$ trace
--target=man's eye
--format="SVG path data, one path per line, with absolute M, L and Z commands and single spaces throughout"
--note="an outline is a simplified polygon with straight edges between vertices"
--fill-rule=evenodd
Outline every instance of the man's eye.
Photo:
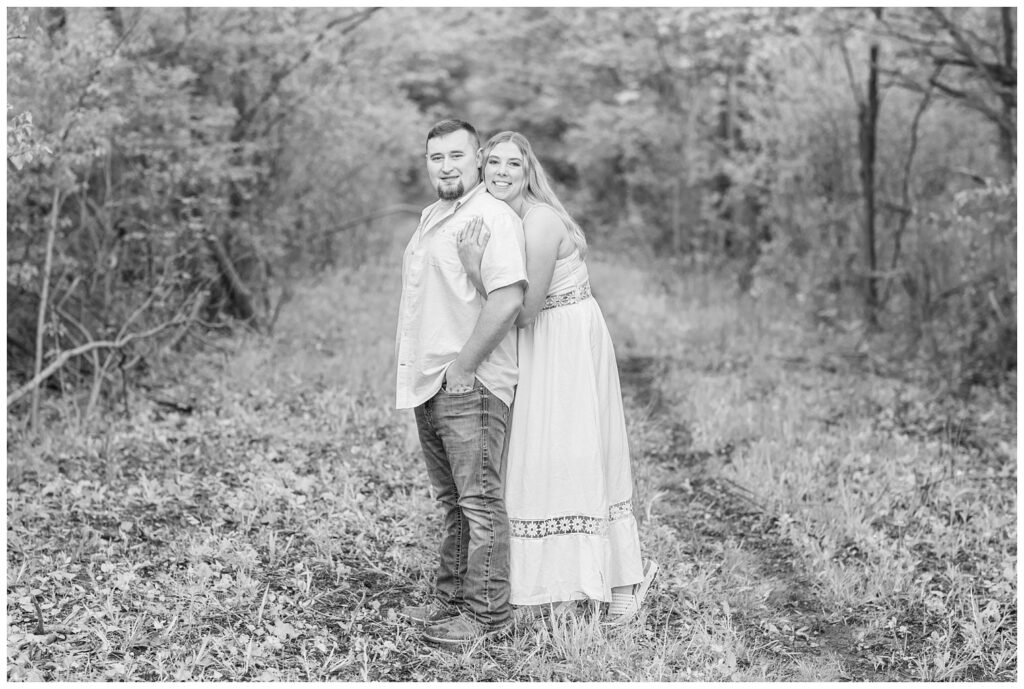
M 440 162 L 443 160 L 443 156 L 434 155 L 428 159 L 432 162 L 436 162 L 434 163 Z
M 456 153 L 451 155 L 452 159 L 461 159 L 463 156 L 464 155 L 460 153 Z

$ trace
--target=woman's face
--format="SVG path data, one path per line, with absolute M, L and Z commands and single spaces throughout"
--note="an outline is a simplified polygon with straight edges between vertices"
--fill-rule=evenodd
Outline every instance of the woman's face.
M 525 186 L 525 163 L 523 154 L 516 145 L 510 142 L 503 142 L 496 145 L 491 151 L 484 162 L 483 174 L 486 188 L 494 197 L 511 204 L 516 201 L 522 196 Z

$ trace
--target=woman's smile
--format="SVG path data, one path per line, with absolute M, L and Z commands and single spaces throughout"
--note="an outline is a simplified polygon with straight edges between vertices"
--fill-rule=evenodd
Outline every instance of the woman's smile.
M 512 205 L 523 193 L 526 175 L 522 153 L 516 145 L 509 142 L 504 142 L 495 146 L 484 162 L 484 180 L 488 191 L 494 196 Z

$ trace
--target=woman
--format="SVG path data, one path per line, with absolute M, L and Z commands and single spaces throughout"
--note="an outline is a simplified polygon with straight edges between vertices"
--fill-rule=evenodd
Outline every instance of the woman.
M 638 531 L 631 504 L 632 482 L 621 393 L 612 343 L 602 313 L 591 294 L 585 261 L 586 242 L 582 231 L 553 193 L 543 170 L 526 138 L 515 132 L 501 132 L 484 146 L 483 177 L 488 192 L 510 205 L 523 219 L 529 284 L 517 322 L 520 374 L 511 423 L 505 497 L 511 528 L 511 602 L 516 605 L 533 605 L 585 599 L 608 602 L 607 622 L 622 623 L 638 611 L 657 571 L 657 563 L 641 561 Z M 459 234 L 460 257 L 476 288 L 484 294 L 478 271 L 488 231 L 476 220 Z

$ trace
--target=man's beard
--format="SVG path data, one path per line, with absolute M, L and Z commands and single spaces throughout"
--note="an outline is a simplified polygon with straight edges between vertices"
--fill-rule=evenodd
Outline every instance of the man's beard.
M 461 198 L 465 192 L 465 187 L 461 180 L 460 180 L 454 188 L 446 187 L 443 182 L 437 185 L 437 192 L 440 199 L 449 201 Z

